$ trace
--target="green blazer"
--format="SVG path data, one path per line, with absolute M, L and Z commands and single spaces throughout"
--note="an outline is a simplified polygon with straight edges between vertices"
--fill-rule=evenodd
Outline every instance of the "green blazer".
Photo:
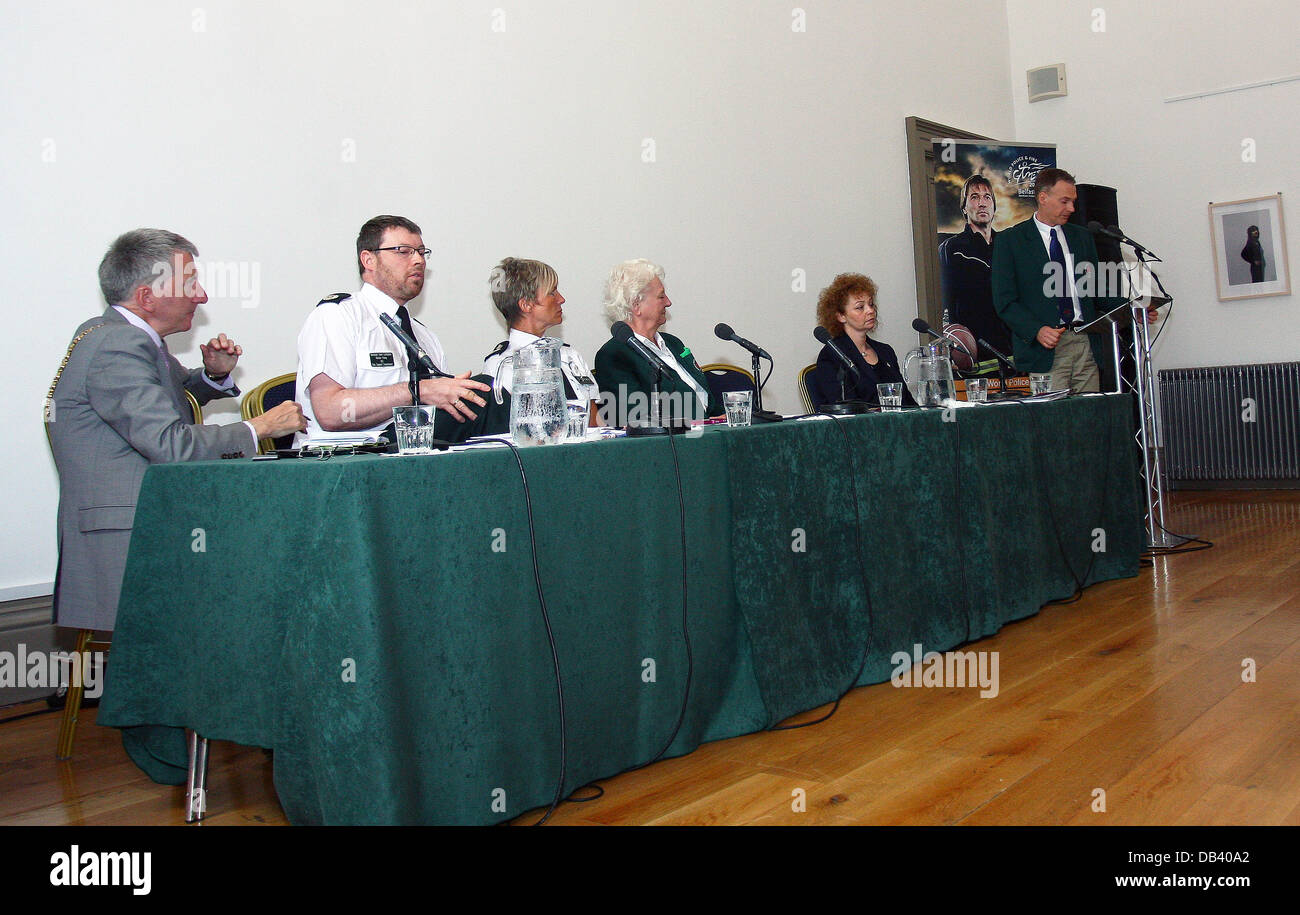
M 1029 372 L 1046 372 L 1051 370 L 1055 353 L 1037 342 L 1036 337 L 1041 326 L 1057 327 L 1059 320 L 1055 299 L 1047 296 L 1044 289 L 1048 276 L 1043 269 L 1051 261 L 1034 221 L 1031 217 L 1000 233 L 993 251 L 992 274 L 992 291 L 995 310 L 1012 331 L 1014 362 L 1019 370 Z M 1090 262 L 1093 272 L 1087 295 L 1079 294 L 1083 322 L 1092 321 L 1099 313 L 1113 306 L 1109 297 L 1098 297 L 1098 254 L 1091 233 L 1081 227 L 1068 223 L 1062 228 L 1066 242 L 1074 258 L 1077 283 L 1080 265 Z M 1102 335 L 1092 334 L 1089 341 L 1099 366 L 1105 357 L 1106 345 Z
M 595 357 L 594 374 L 613 422 L 623 426 L 625 418 L 648 410 L 648 396 L 652 389 L 655 372 L 651 365 L 628 345 L 611 338 L 600 348 Z M 661 393 L 678 394 L 681 402 L 689 406 L 685 419 L 700 419 L 721 415 L 724 409 L 690 351 L 681 340 L 670 334 L 659 333 L 678 361 L 698 382 L 709 398 L 706 410 L 701 413 L 695 392 L 674 372 L 659 380 Z M 640 408 L 635 401 L 629 403 L 623 399 L 635 391 L 647 396 Z

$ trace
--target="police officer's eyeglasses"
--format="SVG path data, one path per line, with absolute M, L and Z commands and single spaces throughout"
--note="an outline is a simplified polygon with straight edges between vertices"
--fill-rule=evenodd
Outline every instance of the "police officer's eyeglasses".
M 373 251 L 391 251 L 395 252 L 402 257 L 409 257 L 413 254 L 417 254 L 426 259 L 431 254 L 431 250 L 427 247 L 420 247 L 418 248 L 407 245 L 398 245 L 373 249 Z

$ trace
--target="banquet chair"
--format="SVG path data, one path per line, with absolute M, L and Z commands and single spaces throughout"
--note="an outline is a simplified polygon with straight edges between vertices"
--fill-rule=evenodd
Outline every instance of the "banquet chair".
M 268 410 L 284 402 L 293 400 L 295 396 L 296 380 L 296 373 L 288 373 L 271 378 L 255 387 L 245 395 L 241 403 L 241 412 L 243 420 L 248 420 L 263 414 Z M 295 436 L 291 433 L 274 439 L 264 438 L 259 441 L 258 454 L 267 454 L 279 449 L 290 448 Z

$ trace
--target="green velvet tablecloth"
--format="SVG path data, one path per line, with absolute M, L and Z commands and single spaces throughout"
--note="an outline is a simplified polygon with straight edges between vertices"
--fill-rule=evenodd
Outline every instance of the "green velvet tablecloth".
M 832 699 L 848 686 L 888 680 L 895 651 L 941 651 L 984 636 L 1087 583 L 1137 574 L 1142 533 L 1129 398 L 1107 397 L 785 423 L 675 438 L 685 500 L 689 653 L 683 635 L 681 534 L 672 449 L 667 439 L 626 439 L 522 450 L 536 523 L 538 562 L 564 691 L 563 755 L 554 665 L 535 586 L 524 492 L 515 456 L 504 447 L 432 456 L 158 465 L 143 480 L 100 722 L 114 727 L 186 726 L 210 738 L 274 748 L 275 788 L 294 823 L 493 823 L 552 800 L 563 760 L 565 792 L 656 757 L 688 753 L 702 742 L 750 732 Z M 175 733 L 152 727 L 128 748 L 150 774 L 165 781 L 184 763 Z

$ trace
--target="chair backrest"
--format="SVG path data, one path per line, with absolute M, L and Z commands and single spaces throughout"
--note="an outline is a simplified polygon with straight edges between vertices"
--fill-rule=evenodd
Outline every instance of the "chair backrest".
M 751 372 L 741 367 L 726 363 L 715 363 L 702 366 L 701 370 L 705 376 L 711 392 L 718 402 L 722 402 L 724 393 L 730 391 L 737 391 L 754 390 L 755 382 Z
M 270 409 L 284 402 L 294 400 L 296 384 L 296 373 L 291 372 L 270 379 L 255 387 L 244 396 L 241 405 L 241 412 L 243 419 L 247 420 L 261 415 Z M 275 439 L 264 438 L 259 441 L 259 454 L 266 454 L 278 448 L 287 448 L 291 446 L 294 436 L 289 434 Z
M 204 424 L 203 415 L 201 407 L 194 395 L 187 390 L 185 392 L 186 398 L 192 410 L 195 424 Z
M 812 380 L 813 374 L 816 368 L 816 362 L 803 368 L 799 373 L 799 390 L 806 413 L 813 413 L 815 409 L 813 401 Z

